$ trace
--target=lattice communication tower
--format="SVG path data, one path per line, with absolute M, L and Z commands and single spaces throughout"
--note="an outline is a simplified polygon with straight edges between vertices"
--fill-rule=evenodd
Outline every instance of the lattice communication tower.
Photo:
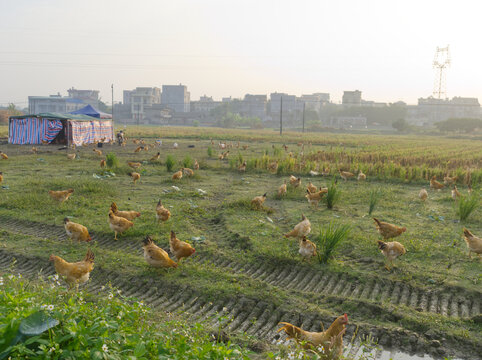
M 434 85 L 433 96 L 439 99 L 447 97 L 446 88 L 446 69 L 450 66 L 451 62 L 450 54 L 449 49 L 449 44 L 447 47 L 441 48 L 437 46 L 436 50 L 433 63 L 433 67 L 436 71 Z

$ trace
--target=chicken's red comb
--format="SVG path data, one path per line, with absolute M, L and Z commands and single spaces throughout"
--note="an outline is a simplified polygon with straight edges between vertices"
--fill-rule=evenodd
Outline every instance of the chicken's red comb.
M 348 318 L 347 313 L 344 313 L 345 322 L 346 321 L 348 321 Z

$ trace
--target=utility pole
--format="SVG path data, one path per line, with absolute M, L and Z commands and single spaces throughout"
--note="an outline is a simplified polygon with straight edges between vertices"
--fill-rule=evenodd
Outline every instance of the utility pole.
M 280 137 L 282 134 L 282 118 L 283 104 L 283 100 L 281 95 L 280 100 Z
M 302 124 L 302 131 L 304 134 L 305 130 L 305 108 L 306 102 L 303 102 L 303 109 Z
M 113 84 L 111 84 L 111 88 L 112 102 L 112 109 L 111 113 L 112 119 L 112 139 L 114 139 L 114 89 Z

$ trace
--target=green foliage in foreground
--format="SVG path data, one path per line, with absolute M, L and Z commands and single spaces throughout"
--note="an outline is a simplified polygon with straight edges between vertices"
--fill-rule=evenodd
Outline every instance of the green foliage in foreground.
M 383 194 L 383 190 L 380 188 L 376 188 L 372 190 L 371 190 L 369 194 L 369 209 L 368 214 L 371 215 L 379 201 Z
M 173 172 L 172 171 L 176 162 L 173 156 L 171 155 L 167 155 L 165 163 L 167 171 L 169 172 Z
M 337 225 L 333 222 L 331 222 L 322 228 L 319 235 L 315 238 L 315 242 L 317 246 L 317 253 L 318 259 L 320 263 L 326 263 L 333 257 L 336 250 L 341 244 L 341 242 L 345 240 L 349 234 L 351 229 L 349 225 Z
M 51 277 L 46 281 L 33 283 L 20 277 L 4 274 L 0 279 L 0 357 L 16 359 L 74 358 L 79 359 L 153 359 L 248 359 L 247 352 L 230 343 L 218 343 L 213 340 L 209 332 L 200 324 L 187 325 L 179 321 L 159 319 L 140 302 L 126 298 L 112 289 L 103 299 L 97 299 L 85 292 L 66 292 L 64 288 L 58 286 L 59 282 L 56 277 Z M 22 337 L 16 339 L 16 335 L 25 333 Z
M 119 163 L 118 159 L 115 153 L 111 152 L 110 153 L 106 155 L 106 164 L 109 169 L 115 169 L 118 167 Z
M 333 209 L 334 205 L 339 201 L 341 194 L 341 190 L 339 190 L 335 181 L 334 179 L 331 184 L 328 187 L 328 191 L 324 199 L 325 199 L 327 206 L 328 209 Z
M 461 196 L 459 200 L 459 202 L 458 213 L 461 221 L 465 221 L 474 210 L 479 206 L 480 200 L 478 194 L 474 193 L 474 194 L 466 196 Z

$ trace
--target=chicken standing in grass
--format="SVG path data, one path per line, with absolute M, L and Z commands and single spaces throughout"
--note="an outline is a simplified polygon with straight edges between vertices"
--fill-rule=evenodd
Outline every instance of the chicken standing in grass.
M 68 217 L 64 218 L 64 227 L 66 231 L 67 235 L 70 239 L 75 241 L 75 240 L 79 242 L 82 241 L 90 242 L 92 239 L 86 227 L 80 224 L 72 222 Z
M 166 221 L 170 218 L 171 214 L 169 210 L 163 206 L 160 199 L 159 199 L 158 203 L 156 207 L 156 218 L 159 224 L 160 220 L 161 221 L 165 222 Z
M 196 159 L 193 166 L 194 170 L 199 170 L 200 167 L 198 162 Z
M 454 185 L 454 187 L 451 192 L 451 196 L 453 200 L 458 200 L 456 199 L 461 197 L 461 193 L 458 190 L 456 185 Z
M 188 168 L 183 168 L 181 169 L 183 173 L 183 174 L 189 177 L 192 177 L 194 175 L 194 171 L 192 169 Z
M 172 180 L 181 180 L 183 176 L 183 172 L 182 169 L 176 172 L 172 175 Z
M 364 181 L 366 180 L 366 176 L 360 169 L 357 179 L 357 181 Z
M 2 159 L 7 160 L 8 158 L 7 154 L 6 154 L 1 151 L 0 150 L 0 155 Z
M 93 152 L 95 152 L 97 156 L 101 156 L 102 155 L 102 151 L 101 150 L 93 149 Z
M 133 179 L 134 186 L 139 179 L 140 179 L 141 175 L 139 173 L 135 172 L 131 172 L 127 174 Z
M 375 218 L 373 218 L 376 224 L 377 229 L 380 234 L 383 238 L 384 240 L 400 236 L 400 235 L 406 231 L 406 227 L 400 227 L 389 223 L 383 222 Z
M 134 223 L 122 217 L 117 216 L 111 211 L 113 210 L 109 210 L 109 225 L 111 229 L 111 230 L 115 232 L 115 240 L 117 240 L 117 234 L 119 233 L 121 234 L 126 231 L 130 228 L 134 226 Z
M 290 181 L 290 185 L 294 187 L 295 188 L 299 187 L 301 184 L 301 178 L 296 178 L 295 176 L 291 175 L 289 181 Z
M 245 161 L 240 165 L 238 167 L 238 171 L 243 172 L 247 171 L 246 170 L 247 162 Z
M 308 193 L 313 193 L 317 192 L 317 188 L 316 186 L 311 183 L 313 182 L 309 182 L 308 186 L 307 184 L 307 189 Z
M 265 202 L 267 195 L 267 193 L 266 193 L 261 196 L 257 196 L 255 197 L 251 200 L 251 204 L 254 208 L 259 209 L 261 209 L 264 202 Z
M 105 168 L 106 166 L 106 160 L 104 159 L 103 158 L 100 162 L 100 166 L 101 168 Z
M 61 203 L 62 203 L 65 201 L 73 194 L 74 190 L 75 189 L 69 189 L 67 190 L 57 191 L 49 190 L 49 192 L 48 192 L 52 199 L 53 199 Z
M 293 230 L 285 234 L 284 236 L 288 238 L 290 237 L 301 238 L 308 235 L 311 231 L 311 224 L 304 214 L 302 214 L 302 221 L 295 226 Z
M 428 197 L 428 193 L 426 189 L 424 188 L 420 190 L 419 194 L 419 198 L 424 202 Z
M 31 150 L 32 153 L 37 154 L 38 153 L 38 149 L 36 147 L 32 147 Z
M 127 162 L 128 166 L 134 169 L 139 169 L 137 168 L 141 167 L 142 164 L 139 162 Z
M 279 187 L 278 192 L 278 196 L 280 197 L 286 194 L 287 192 L 287 181 L 285 180 L 283 184 Z
M 274 173 L 277 172 L 278 168 L 278 161 L 274 161 L 276 162 L 273 162 L 269 164 L 268 165 L 269 172 L 270 171 Z
M 390 242 L 384 242 L 379 240 L 378 243 L 378 247 L 382 253 L 390 263 L 393 268 L 393 261 L 398 257 L 405 254 L 406 250 L 402 244 L 396 241 Z M 387 263 L 385 266 L 387 270 L 391 270 Z
M 134 211 L 122 211 L 118 210 L 117 206 L 115 202 L 113 202 L 110 209 L 114 214 L 116 216 L 124 218 L 130 221 L 134 220 L 136 218 L 141 216 L 140 212 Z
M 444 188 L 445 186 L 445 185 L 441 183 L 436 180 L 436 176 L 433 176 L 430 181 L 430 188 L 436 190 L 440 190 Z
M 3 181 L 3 172 L 0 172 L 0 185 Z
M 177 238 L 175 233 L 171 230 L 169 243 L 170 245 L 170 249 L 171 253 L 175 256 L 179 264 L 181 260 L 181 259 L 189 257 L 195 253 L 195 249 L 189 244 L 186 242 L 182 241 Z
M 308 203 L 315 206 L 316 209 L 318 206 L 319 201 L 321 201 L 323 197 L 328 191 L 329 190 L 320 188 L 320 190 L 315 192 L 311 192 L 308 190 L 307 189 L 307 193 L 305 196 L 307 199 Z
M 156 161 L 160 159 L 160 152 L 157 153 L 157 154 L 150 158 L 151 163 L 152 162 Z
M 146 236 L 146 237 L 143 241 L 144 258 L 148 264 L 156 268 L 175 268 L 178 266 L 176 262 L 171 259 L 166 251 L 159 247 L 155 245 L 153 241 L 150 236 Z
M 458 179 L 458 176 L 451 177 L 447 176 L 445 176 L 444 179 L 444 184 L 448 185 L 452 185 L 456 183 Z
M 306 260 L 311 260 L 311 258 L 317 255 L 316 249 L 316 245 L 312 242 L 305 237 L 307 236 L 302 236 L 304 237 L 300 240 L 299 247 L 299 254 Z
M 67 158 L 70 160 L 74 160 L 76 157 L 76 153 L 70 153 L 72 154 L 67 154 Z
M 354 177 L 355 175 L 352 173 L 347 171 L 343 171 L 340 169 L 339 168 L 339 173 L 341 178 L 346 181 L 349 179 Z
M 94 255 L 92 251 L 88 248 L 85 258 L 81 261 L 73 263 L 69 263 L 60 257 L 52 254 L 48 260 L 53 261 L 56 272 L 60 276 L 66 281 L 71 289 L 75 285 L 78 292 L 79 285 L 84 283 L 89 280 L 90 274 L 94 267 Z
M 477 254 L 479 258 L 482 253 L 482 238 L 477 237 L 471 233 L 468 229 L 464 228 L 463 230 L 464 234 L 464 238 L 467 245 L 469 251 L 468 254 L 469 258 L 471 258 L 471 253 L 473 252 Z

